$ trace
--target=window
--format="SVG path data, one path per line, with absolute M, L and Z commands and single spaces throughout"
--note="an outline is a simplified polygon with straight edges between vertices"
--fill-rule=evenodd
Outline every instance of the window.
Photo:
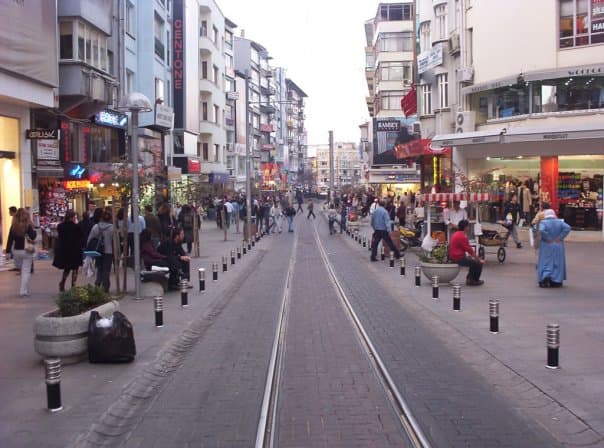
M 164 30 L 164 22 L 161 17 L 155 14 L 154 27 L 154 33 L 155 43 L 154 47 L 155 53 L 160 59 L 164 60 L 164 44 L 163 40 Z
M 168 106 L 172 106 L 171 86 L 171 84 L 169 80 L 167 80 L 167 82 L 166 87 L 167 85 L 166 94 L 166 103 Z
M 134 74 L 131 70 L 126 70 L 126 81 L 125 92 L 126 94 L 130 93 L 134 91 Z
M 225 68 L 232 68 L 234 67 L 233 56 L 228 54 L 225 54 Z
M 164 101 L 164 82 L 163 80 L 159 78 L 155 78 L 155 99 Z
M 379 65 L 379 79 L 382 81 L 405 81 L 409 82 L 411 78 L 411 63 L 397 62 L 384 62 Z
M 436 76 L 437 81 L 439 98 L 438 97 L 439 105 L 439 109 L 449 108 L 448 89 L 448 73 L 444 73 Z
M 448 35 L 447 24 L 447 4 L 441 4 L 435 7 L 435 25 L 436 39 L 440 41 L 447 39 Z
M 414 40 L 412 32 L 403 32 L 399 33 L 380 33 L 377 43 L 378 51 L 385 52 L 413 51 Z
M 202 102 L 202 120 L 207 121 L 208 121 L 208 103 L 206 102 Z
M 73 22 L 60 22 L 60 59 L 73 59 Z
M 425 22 L 420 25 L 420 52 L 424 52 L 430 50 L 431 48 L 430 26 L 430 22 Z
M 382 5 L 380 8 L 380 16 L 381 20 L 386 21 L 392 21 L 411 20 L 413 14 L 412 9 L 412 5 L 408 4 L 391 4 L 387 5 Z
M 422 115 L 432 115 L 432 104 L 431 85 L 427 84 L 421 85 L 422 105 Z
M 208 62 L 206 61 L 202 61 L 202 78 L 204 79 L 208 79 Z
M 200 31 L 200 36 L 203 37 L 207 37 L 207 22 L 206 20 L 202 20 L 201 22 Z
M 208 161 L 209 159 L 209 144 L 204 142 L 202 145 L 202 157 L 204 161 Z
M 218 30 L 214 25 L 213 28 L 213 32 L 212 39 L 215 45 L 218 46 L 219 40 L 219 34 Z
M 387 91 L 380 93 L 381 103 L 381 110 L 400 110 L 401 106 L 401 101 L 403 97 L 403 91 Z
M 220 145 L 218 144 L 214 144 L 214 162 L 219 162 L 220 160 L 219 155 L 220 157 Z
M 88 25 L 80 21 L 75 23 L 77 30 L 78 41 L 77 48 L 77 59 L 90 65 L 100 70 L 106 71 L 108 68 L 107 47 L 107 36 Z
M 135 25 L 135 8 L 133 4 L 128 1 L 126 3 L 125 32 L 134 37 L 136 32 Z
M 219 70 L 217 66 L 215 64 L 213 67 L 213 82 L 218 85 L 219 81 Z
M 232 49 L 233 47 L 233 34 L 231 31 L 225 30 L 225 44 L 228 49 Z
M 167 48 L 166 57 L 166 63 L 169 67 L 171 63 L 171 55 L 170 50 L 171 46 L 170 33 L 171 32 L 167 31 L 166 36 L 166 50 Z
M 220 124 L 220 118 L 219 120 L 220 111 L 219 106 L 215 105 L 214 106 L 214 123 L 218 125 Z
M 566 48 L 600 43 L 604 43 L 604 7 L 601 2 L 584 0 L 559 0 L 559 44 L 560 48 Z

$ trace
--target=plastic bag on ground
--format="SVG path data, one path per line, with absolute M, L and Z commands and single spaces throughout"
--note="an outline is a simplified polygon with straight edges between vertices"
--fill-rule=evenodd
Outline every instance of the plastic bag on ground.
M 129 362 L 133 361 L 136 354 L 136 350 L 132 324 L 122 312 L 115 311 L 111 319 L 111 326 L 107 327 L 99 327 L 96 322 L 102 319 L 97 311 L 91 311 L 88 329 L 88 355 L 90 363 L 114 363 Z

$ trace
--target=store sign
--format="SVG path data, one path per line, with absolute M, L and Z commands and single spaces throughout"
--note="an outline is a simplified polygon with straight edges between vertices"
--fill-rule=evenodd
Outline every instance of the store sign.
M 123 129 L 127 126 L 128 120 L 127 115 L 122 113 L 106 109 L 94 115 L 94 122 L 100 125 L 114 127 Z
M 88 189 L 91 185 L 90 181 L 88 180 L 68 180 L 63 182 L 63 185 L 66 190 L 73 190 Z
M 168 129 L 173 128 L 174 116 L 173 108 L 162 104 L 155 104 L 155 125 Z
M 0 150 L 0 159 L 15 159 L 16 155 L 17 154 L 13 151 L 6 151 Z
M 59 140 L 37 140 L 37 160 L 46 160 L 59 161 Z
M 209 174 L 209 183 L 212 184 L 224 184 L 228 182 L 229 180 L 229 174 L 227 173 L 223 173 L 213 172 Z
M 437 44 L 429 50 L 420 54 L 417 59 L 418 70 L 418 74 L 422 74 L 428 70 L 438 66 L 443 63 L 443 49 L 442 44 Z
M 592 30 L 591 28 L 592 33 L 599 33 L 604 32 L 604 0 L 592 0 L 591 5 L 591 24 Z
M 79 163 L 68 163 L 64 169 L 64 180 L 89 180 L 89 172 L 86 167 Z
M 385 180 L 389 182 L 420 182 L 420 175 L 417 173 L 402 173 L 400 174 L 394 175 L 390 175 L 385 177 Z
M 58 129 L 27 129 L 26 132 L 26 138 L 29 139 L 39 140 L 40 139 L 50 139 L 55 140 L 59 139 L 60 133 Z
M 273 126 L 270 124 L 266 124 L 262 123 L 261 125 L 260 123 L 260 131 L 263 132 L 273 132 Z

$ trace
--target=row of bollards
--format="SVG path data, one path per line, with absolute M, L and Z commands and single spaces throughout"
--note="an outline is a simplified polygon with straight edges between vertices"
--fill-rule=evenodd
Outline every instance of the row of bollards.
M 555 369 L 559 368 L 560 329 L 558 324 L 548 324 L 546 331 L 547 359 L 546 368 Z M 491 334 L 499 334 L 499 327 L 500 301 L 492 298 L 489 302 L 489 330 Z M 453 311 L 461 312 L 461 285 L 456 284 L 452 286 L 453 305 L 452 306 Z M 352 231 L 347 229 L 347 234 L 360 244 L 362 244 L 363 248 L 367 247 L 371 251 L 372 240 L 362 235 L 357 231 Z M 432 276 L 432 300 L 439 300 L 439 276 Z M 416 266 L 414 270 L 415 278 L 415 287 L 420 287 L 422 271 L 420 266 Z M 406 264 L 405 257 L 403 254 L 400 259 L 400 275 L 404 277 L 406 274 Z M 394 269 L 394 255 L 391 250 L 389 260 L 389 267 Z M 382 261 L 385 260 L 384 246 L 381 245 L 380 255 Z
M 57 412 L 63 409 L 61 397 L 61 371 L 62 373 L 61 360 L 58 358 L 49 358 L 44 360 L 46 389 L 47 395 L 47 409 L 51 412 Z M 243 255 L 247 254 L 259 239 L 263 236 L 257 233 L 257 235 L 243 242 L 241 246 L 230 252 L 230 261 L 231 265 L 235 265 L 236 259 L 241 259 Z M 164 326 L 163 309 L 163 296 L 156 296 L 153 300 L 155 319 L 155 327 L 160 328 Z M 181 297 L 181 307 L 185 308 L 189 306 L 188 296 L 189 282 L 184 279 L 179 282 L 179 289 Z M 206 268 L 198 268 L 199 284 L 199 291 L 204 294 L 206 290 Z M 212 265 L 212 279 L 214 282 L 218 281 L 218 263 L 214 262 Z M 222 256 L 223 272 L 227 272 L 227 256 Z

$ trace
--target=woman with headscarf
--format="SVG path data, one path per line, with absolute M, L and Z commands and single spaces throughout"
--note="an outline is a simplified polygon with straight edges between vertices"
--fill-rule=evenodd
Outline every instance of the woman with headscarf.
M 83 265 L 83 252 L 81 243 L 83 236 L 81 227 L 75 222 L 76 215 L 73 210 L 68 210 L 65 215 L 64 220 L 57 227 L 58 236 L 57 245 L 55 249 L 54 259 L 52 264 L 57 268 L 63 270 L 62 278 L 59 284 L 59 291 L 65 291 L 65 284 L 70 272 L 72 273 L 71 286 L 75 286 L 77 279 L 79 267 Z
M 553 287 L 561 287 L 566 276 L 564 238 L 568 235 L 571 229 L 563 220 L 557 219 L 555 212 L 551 209 L 544 210 L 544 217 L 539 224 L 539 243 L 537 273 L 537 277 L 539 286 L 544 288 Z

